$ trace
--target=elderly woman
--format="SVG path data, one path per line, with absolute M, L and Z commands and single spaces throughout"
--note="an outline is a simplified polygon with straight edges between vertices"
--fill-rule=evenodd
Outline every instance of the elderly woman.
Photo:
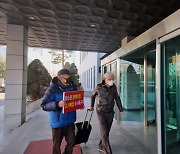
M 114 74 L 110 72 L 107 72 L 104 76 L 104 81 L 103 79 L 102 83 L 98 84 L 91 97 L 91 106 L 89 109 L 90 111 L 94 110 L 95 98 L 97 97 L 96 107 L 97 115 L 99 121 L 101 136 L 98 150 L 107 154 L 112 154 L 112 152 L 109 141 L 109 133 L 112 125 L 114 113 L 113 107 L 114 109 L 114 99 L 120 111 L 121 115 L 123 115 L 124 114 L 120 98 L 118 94 L 117 89 L 114 83 Z

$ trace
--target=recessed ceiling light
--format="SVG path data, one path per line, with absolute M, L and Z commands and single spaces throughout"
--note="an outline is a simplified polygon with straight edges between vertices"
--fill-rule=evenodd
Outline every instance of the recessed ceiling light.
M 91 24 L 90 27 L 94 28 L 96 25 L 95 24 Z
M 31 20 L 35 20 L 35 17 L 31 16 L 29 16 L 30 21 Z

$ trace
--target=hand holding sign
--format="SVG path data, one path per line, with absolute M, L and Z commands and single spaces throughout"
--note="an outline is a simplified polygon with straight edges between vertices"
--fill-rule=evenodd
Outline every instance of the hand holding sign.
M 66 105 L 66 101 L 64 100 L 63 100 L 59 102 L 58 105 L 60 107 L 64 107 Z

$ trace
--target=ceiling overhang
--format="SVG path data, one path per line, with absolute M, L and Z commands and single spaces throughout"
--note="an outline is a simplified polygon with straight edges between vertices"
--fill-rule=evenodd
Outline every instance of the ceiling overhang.
M 127 36 L 132 36 L 136 37 L 168 16 L 180 8 L 180 0 L 104 0 L 0 0 L 0 44 L 6 44 L 7 40 L 7 23 L 12 24 L 24 25 L 28 27 L 28 45 L 31 47 L 36 47 L 60 49 L 69 50 L 90 51 L 111 53 L 117 49 L 120 48 L 122 39 Z

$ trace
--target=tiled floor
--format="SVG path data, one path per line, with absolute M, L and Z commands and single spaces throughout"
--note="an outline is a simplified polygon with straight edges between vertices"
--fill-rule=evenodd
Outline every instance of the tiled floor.
M 130 124 L 122 124 L 118 125 L 115 120 L 110 133 L 110 141 L 113 153 L 114 154 L 156 154 L 157 147 L 156 140 L 156 128 L 152 127 L 144 128 L 143 126 Z M 27 122 L 15 130 L 7 134 L 0 133 L 0 154 L 22 154 L 25 150 L 30 142 L 38 140 L 49 139 L 51 138 L 51 129 L 48 124 L 48 113 L 44 112 L 40 109 L 32 113 L 27 116 Z M 82 150 L 83 154 L 97 154 L 101 153 L 97 151 L 97 147 L 99 140 L 100 135 L 98 122 L 97 120 L 96 113 L 93 114 L 91 125 L 93 127 L 90 135 L 89 140 L 86 145 L 82 144 L 81 145 Z M 86 110 L 78 110 L 77 115 L 77 122 L 83 120 Z M 90 98 L 85 99 L 86 104 L 86 108 L 88 108 L 90 103 Z

